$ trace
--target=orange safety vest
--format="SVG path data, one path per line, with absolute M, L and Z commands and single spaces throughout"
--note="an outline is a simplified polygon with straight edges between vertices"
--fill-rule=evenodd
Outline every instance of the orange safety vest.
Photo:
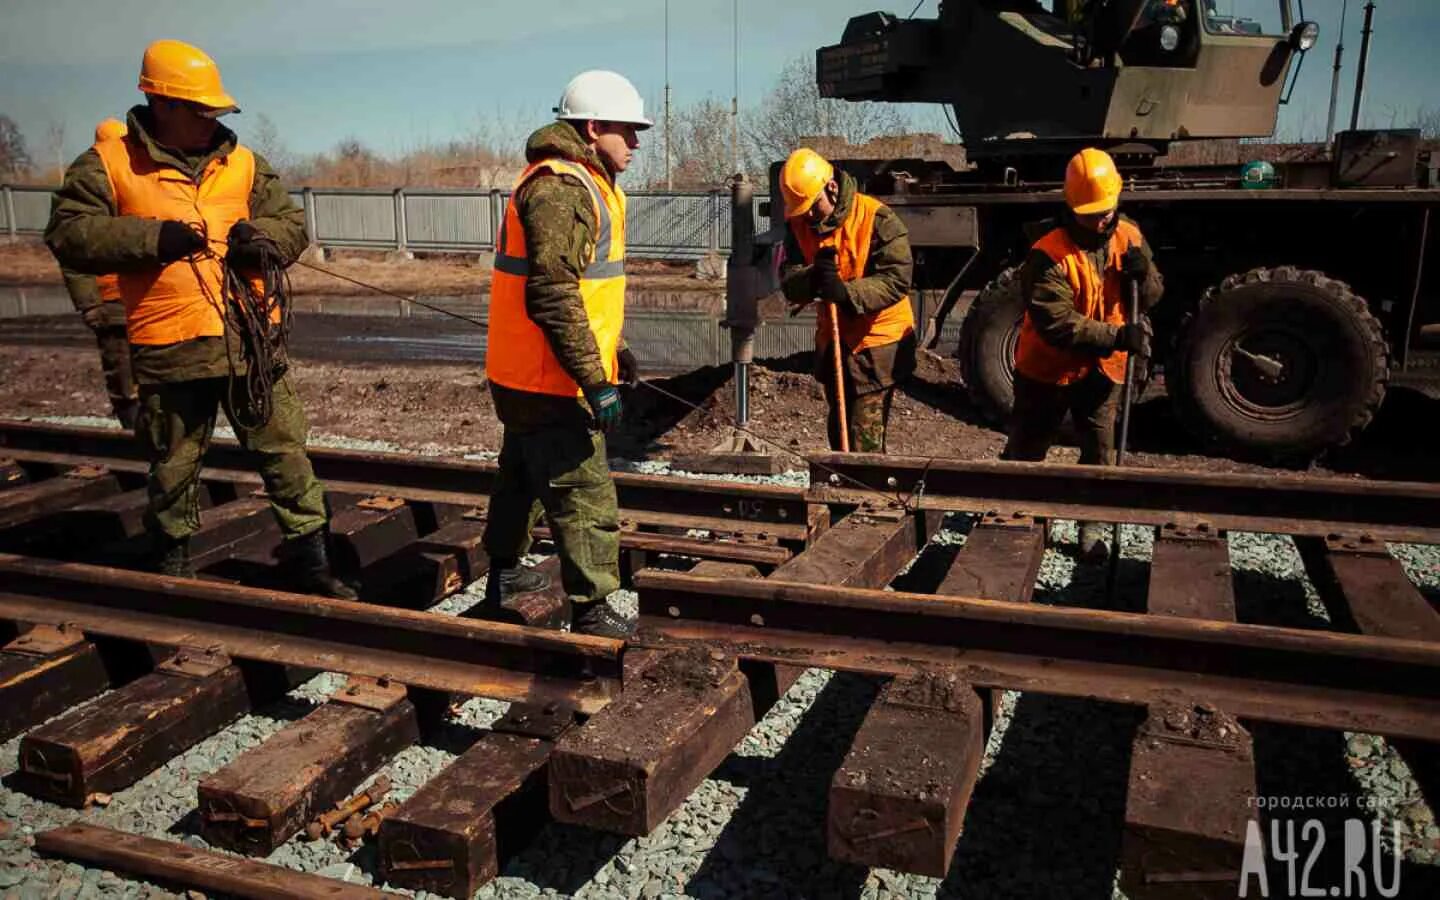
M 119 284 L 119 276 L 113 273 L 96 276 L 96 282 L 100 298 L 104 302 L 117 302 L 122 299 Z
M 526 238 L 515 200 L 523 184 L 541 172 L 573 176 L 589 191 L 597 222 L 593 256 L 580 276 L 579 289 L 590 329 L 594 336 L 607 380 L 616 383 L 618 366 L 617 352 L 624 322 L 625 276 L 624 272 L 626 198 L 623 191 L 600 172 L 580 163 L 557 158 L 533 163 L 521 175 L 507 205 L 497 247 L 492 277 L 486 359 L 487 379 L 513 389 L 558 396 L 578 396 L 582 392 L 557 359 L 541 329 L 529 318 L 524 301 L 529 269 Z
M 844 222 L 836 229 L 823 237 L 816 235 L 803 216 L 790 219 L 789 225 L 807 264 L 813 264 L 817 251 L 823 247 L 835 247 L 837 251 L 837 266 L 842 281 L 854 281 L 864 276 L 871 246 L 876 212 L 883 204 L 869 195 L 857 192 Z M 839 321 L 842 344 L 853 354 L 863 350 L 896 342 L 914 330 L 914 314 L 908 296 L 880 311 L 862 316 L 841 308 Z M 830 315 L 832 304 L 823 303 L 817 316 L 816 345 L 820 350 L 829 345 L 832 329 Z
M 202 226 L 212 243 L 224 241 L 234 223 L 250 217 L 249 201 L 254 182 L 255 159 L 251 151 L 240 145 L 224 157 L 210 160 L 197 183 L 178 169 L 155 162 L 138 142 L 122 136 L 94 144 L 106 171 L 117 215 L 179 221 Z M 210 255 L 193 261 L 183 259 L 161 266 L 119 274 L 119 293 L 125 305 L 128 338 L 131 344 L 164 345 L 206 336 L 222 336 L 225 328 L 221 312 L 223 268 L 220 258 Z
M 1130 247 L 1140 245 L 1143 240 L 1140 230 L 1131 222 L 1121 219 L 1110 239 L 1107 260 L 1103 276 L 1095 271 L 1092 256 L 1074 243 L 1064 227 L 1056 228 L 1039 240 L 1034 246 L 1063 268 L 1072 291 L 1075 308 L 1088 318 L 1118 326 L 1127 324 L 1121 289 L 1120 258 Z M 1055 347 L 1041 337 L 1028 310 L 1025 314 L 1015 352 L 1015 369 L 1026 377 L 1045 384 L 1064 385 L 1078 381 L 1088 374 L 1096 361 L 1093 356 Z M 1100 369 L 1112 381 L 1118 384 L 1124 382 L 1127 352 L 1115 351 L 1099 359 Z

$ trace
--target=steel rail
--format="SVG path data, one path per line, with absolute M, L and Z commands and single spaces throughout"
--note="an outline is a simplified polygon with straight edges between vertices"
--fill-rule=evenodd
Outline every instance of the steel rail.
M 1083 519 L 1214 531 L 1229 530 L 1316 536 L 1341 535 L 1355 540 L 1367 535 L 1374 540 L 1440 544 L 1440 485 L 1338 478 L 1306 478 L 1277 474 L 1206 473 L 1127 467 L 1102 467 L 1038 463 L 915 458 L 872 454 L 828 454 L 812 456 L 810 499 L 821 503 L 857 503 L 871 495 L 838 478 L 833 485 L 827 473 L 831 470 L 891 496 L 911 497 L 911 506 L 922 509 L 1027 515 L 1039 518 Z
M 483 505 L 488 498 L 498 467 L 494 462 L 393 453 L 312 448 L 307 451 L 317 476 L 333 489 L 387 492 L 415 499 L 466 505 Z M 806 528 L 808 510 L 803 488 L 692 479 L 613 472 L 621 508 L 744 522 L 748 528 L 773 525 L 789 530 Z M 144 451 L 129 433 L 120 430 L 48 425 L 0 419 L 0 451 L 20 459 L 101 463 L 121 470 L 144 466 Z M 252 458 L 232 440 L 214 439 L 206 453 L 206 477 L 223 477 L 227 480 L 256 480 Z
M 311 596 L 74 563 L 54 562 L 0 553 L 0 620 L 75 626 L 88 634 L 173 646 L 214 648 L 233 657 L 373 677 L 386 677 L 410 686 L 527 703 L 557 702 L 594 713 L 619 693 L 624 642 Z
M 956 597 L 821 586 L 801 582 L 712 578 L 650 570 L 637 575 L 642 631 L 638 644 L 652 646 L 698 641 L 752 659 L 880 674 L 911 674 L 941 665 L 979 686 L 1094 698 L 1136 705 L 1203 698 L 1241 717 L 1440 741 L 1440 644 L 1343 634 Z

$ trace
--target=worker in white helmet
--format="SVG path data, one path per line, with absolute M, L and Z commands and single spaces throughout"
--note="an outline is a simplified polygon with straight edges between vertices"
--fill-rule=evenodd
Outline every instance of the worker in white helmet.
M 520 176 L 505 212 L 492 278 L 486 366 L 496 412 L 505 428 L 499 466 L 490 501 L 484 545 L 491 561 L 485 602 L 493 609 L 515 594 L 549 589 L 546 578 L 519 566 L 540 511 L 545 512 L 561 562 L 561 578 L 572 607 L 574 630 L 594 635 L 626 637 L 633 626 L 605 602 L 619 586 L 619 530 L 616 491 L 608 469 L 605 436 L 621 421 L 620 385 L 638 382 L 638 363 L 622 339 L 625 287 L 625 195 L 616 182 L 639 146 L 638 133 L 653 125 L 634 86 L 620 74 L 596 69 L 579 74 L 567 85 L 555 110 L 557 121 L 532 133 L 526 145 L 527 169 Z

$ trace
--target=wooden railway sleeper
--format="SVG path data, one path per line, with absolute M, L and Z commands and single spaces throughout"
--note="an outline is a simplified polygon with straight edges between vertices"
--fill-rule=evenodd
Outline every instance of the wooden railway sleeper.
M 634 812 L 637 794 L 637 786 L 626 780 L 576 798 L 567 792 L 565 798 L 567 805 L 571 811 L 577 812 L 603 802 L 611 809 L 621 815 L 629 815 Z M 622 809 L 611 803 L 611 799 L 626 793 L 631 794 L 631 802 L 628 808 Z

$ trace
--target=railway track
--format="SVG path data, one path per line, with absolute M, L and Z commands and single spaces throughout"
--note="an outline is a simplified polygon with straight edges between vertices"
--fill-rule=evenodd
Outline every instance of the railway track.
M 274 553 L 280 538 L 238 447 L 218 441 L 206 459 L 203 523 L 193 549 L 202 580 L 170 579 L 140 571 L 144 465 L 133 442 L 118 432 L 0 422 L 0 740 L 20 737 L 19 766 L 6 783 L 46 802 L 77 808 L 114 793 L 321 670 L 349 676 L 347 688 L 200 782 L 193 823 L 212 851 L 77 824 L 38 836 L 42 852 L 187 886 L 247 896 L 338 896 L 374 892 L 338 882 L 289 878 L 261 860 L 352 794 L 401 750 L 441 729 L 457 702 L 472 696 L 510 701 L 509 711 L 409 799 L 372 817 L 376 883 L 469 897 L 548 820 L 631 837 L 655 831 L 811 665 L 875 678 L 878 692 L 830 782 L 824 822 L 815 821 L 833 860 L 941 877 L 949 870 L 1003 691 L 1098 699 L 1136 709 L 1123 828 L 1122 885 L 1129 897 L 1235 896 L 1260 787 L 1251 725 L 1264 722 L 1389 736 L 1435 807 L 1440 739 L 1440 615 L 1387 549 L 1387 542 L 1440 544 L 1440 487 L 1409 484 L 847 456 L 814 457 L 809 489 L 619 474 L 624 580 L 639 593 L 640 632 L 630 644 L 557 632 L 565 598 L 546 594 L 455 617 L 426 610 L 486 572 L 480 548 L 491 463 L 319 449 L 311 458 L 330 492 L 339 564 L 362 584 L 362 604 L 285 593 Z M 1153 556 L 1123 609 L 1058 608 L 1033 602 L 1050 519 L 1125 521 L 1154 530 Z M 1227 539 L 1233 531 L 1291 535 L 1334 624 L 1329 632 L 1239 623 Z M 961 550 L 930 543 L 944 516 L 960 514 L 968 532 Z

